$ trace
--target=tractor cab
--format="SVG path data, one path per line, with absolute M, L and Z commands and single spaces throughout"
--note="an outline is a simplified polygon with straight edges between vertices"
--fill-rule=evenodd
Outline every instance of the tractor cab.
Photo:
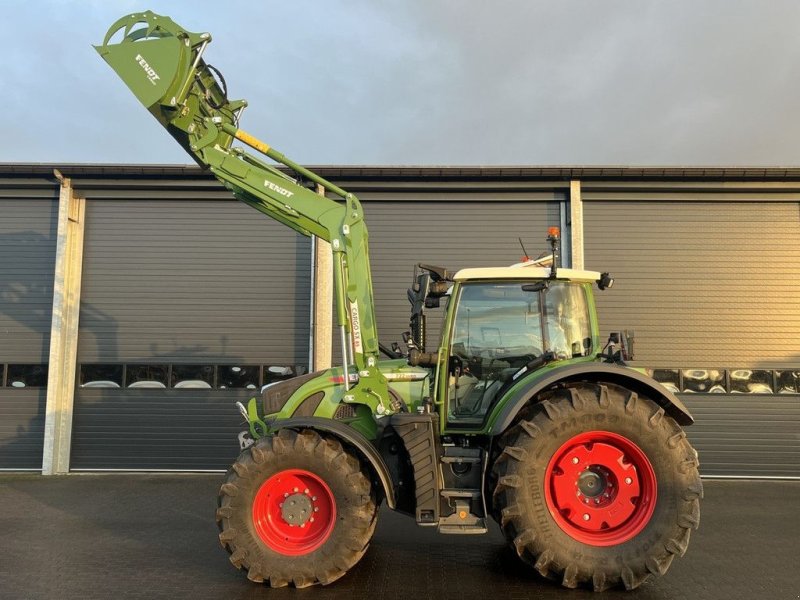
M 444 268 L 421 264 L 422 273 L 415 276 L 415 285 L 407 292 L 412 306 L 411 331 L 406 340 L 410 348 L 409 359 L 410 364 L 438 369 L 434 378 L 436 385 L 434 393 L 444 431 L 483 430 L 488 417 L 504 396 L 528 374 L 551 365 L 593 361 L 599 350 L 599 331 L 592 289 L 594 282 L 603 290 L 614 283 L 607 273 L 559 268 L 560 236 L 559 228 L 550 228 L 547 239 L 551 246 L 551 253 L 541 258 L 498 268 L 469 268 L 453 273 Z M 426 308 L 439 307 L 443 297 L 449 298 L 440 344 L 437 352 L 426 352 Z
M 591 292 L 591 283 L 595 274 L 571 273 L 569 278 L 547 279 L 547 269 L 536 269 L 534 273 L 521 273 L 530 269 L 507 268 L 503 269 L 470 269 L 457 273 L 448 319 L 450 326 L 445 332 L 442 348 L 447 357 L 438 381 L 440 394 L 444 395 L 448 425 L 480 425 L 495 402 L 527 372 L 561 361 L 580 361 L 592 357 L 597 346 L 597 328 Z

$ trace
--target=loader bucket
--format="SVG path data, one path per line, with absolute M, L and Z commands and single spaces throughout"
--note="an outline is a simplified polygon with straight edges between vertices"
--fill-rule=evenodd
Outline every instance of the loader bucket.
M 122 17 L 110 27 L 102 43 L 94 48 L 148 110 L 202 167 L 209 163 L 200 156 L 204 149 L 215 146 L 225 148 L 230 146 L 233 137 L 223 131 L 223 127 L 235 124 L 241 111 L 247 103 L 243 100 L 229 101 L 222 77 L 216 69 L 206 64 L 202 57 L 204 51 L 211 38 L 210 34 L 189 32 L 167 17 L 148 11 Z
M 152 111 L 155 105 L 176 106 L 181 90 L 189 84 L 193 46 L 211 39 L 208 34 L 196 34 L 185 31 L 170 19 L 148 11 L 129 15 L 120 19 L 111 26 L 101 45 L 94 47 L 97 51 L 147 109 Z M 115 44 L 110 41 L 120 33 L 122 39 Z

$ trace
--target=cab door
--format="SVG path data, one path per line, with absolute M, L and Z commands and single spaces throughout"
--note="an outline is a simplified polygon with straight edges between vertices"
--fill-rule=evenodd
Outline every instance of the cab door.
M 474 428 L 482 424 L 499 391 L 510 381 L 515 373 L 543 353 L 546 343 L 543 333 L 542 296 L 538 291 L 529 289 L 524 281 L 464 282 L 456 292 L 456 297 L 450 313 L 447 343 L 443 345 L 447 352 L 447 362 L 441 364 L 439 387 L 444 396 L 443 411 L 446 429 Z

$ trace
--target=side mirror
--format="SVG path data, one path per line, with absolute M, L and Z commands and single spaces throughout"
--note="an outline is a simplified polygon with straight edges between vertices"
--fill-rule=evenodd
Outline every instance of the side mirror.
M 635 334 L 634 330 L 624 330 L 623 334 L 625 339 L 623 350 L 625 360 L 634 360 L 634 340 Z
M 597 283 L 599 289 L 602 290 L 609 289 L 614 285 L 614 280 L 608 272 L 603 272 L 601 276 Z

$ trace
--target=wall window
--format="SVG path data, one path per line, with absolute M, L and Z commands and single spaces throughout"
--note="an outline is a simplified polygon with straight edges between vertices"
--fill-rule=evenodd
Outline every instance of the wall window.
M 8 364 L 6 368 L 6 387 L 19 388 L 44 388 L 47 386 L 48 374 L 48 365 L 44 364 Z
M 212 365 L 172 365 L 170 377 L 170 387 L 176 388 L 199 389 L 209 389 L 213 387 L 214 383 L 215 367 Z
M 685 393 L 726 393 L 725 370 L 692 369 L 682 370 L 682 391 Z
M 681 389 L 681 374 L 679 369 L 655 369 L 649 372 L 652 377 L 670 391 L 674 393 L 680 393 Z
M 128 364 L 126 371 L 126 387 L 131 388 L 167 388 L 168 374 L 169 369 L 167 365 L 132 365 Z
M 731 393 L 773 394 L 773 372 L 770 370 L 735 369 L 730 371 L 730 389 Z
M 222 365 L 218 367 L 218 387 L 221 389 L 257 389 L 259 386 L 259 375 L 260 367 L 256 366 Z
M 79 386 L 86 388 L 118 388 L 122 387 L 124 369 L 123 365 L 117 364 L 82 364 L 80 368 L 79 379 Z
M 776 391 L 781 394 L 789 394 L 800 393 L 800 370 L 783 370 L 781 371 L 776 371 Z
M 265 385 L 273 382 L 280 381 L 301 375 L 305 372 L 305 368 L 301 366 L 294 367 L 290 366 L 268 365 L 263 368 L 263 381 Z
M 692 369 L 647 369 L 648 374 L 673 393 L 732 394 L 800 394 L 800 370 L 748 369 L 744 368 L 722 369 L 709 369 L 696 368 Z

